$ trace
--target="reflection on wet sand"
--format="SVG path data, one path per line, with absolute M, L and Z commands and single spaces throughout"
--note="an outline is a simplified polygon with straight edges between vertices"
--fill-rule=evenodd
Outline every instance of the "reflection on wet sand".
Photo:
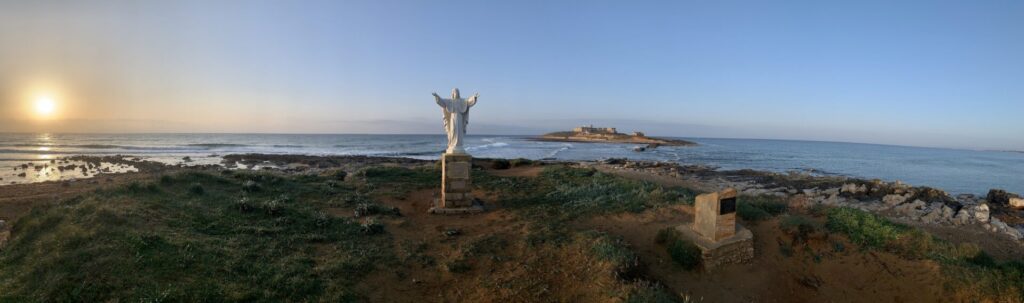
M 51 155 L 40 155 L 40 160 L 24 162 L 14 166 L 9 170 L 0 171 L 0 181 L 4 184 L 15 184 L 83 179 L 103 174 L 110 174 L 132 172 L 138 172 L 137 168 L 129 164 L 75 160 L 65 158 L 57 159 Z

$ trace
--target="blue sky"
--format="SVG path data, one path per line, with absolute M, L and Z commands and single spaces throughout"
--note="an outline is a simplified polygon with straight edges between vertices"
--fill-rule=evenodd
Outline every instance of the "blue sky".
M 0 3 L 0 119 L 0 131 L 107 131 L 385 133 L 441 133 L 440 114 L 429 92 L 447 93 L 453 86 L 482 94 L 469 127 L 469 133 L 530 134 L 592 123 L 671 136 L 800 139 L 988 149 L 1024 149 L 1024 1 L 796 1 L 780 3 L 745 1 L 80 1 L 27 1 Z M 61 119 L 33 119 L 20 110 L 33 89 L 56 91 Z

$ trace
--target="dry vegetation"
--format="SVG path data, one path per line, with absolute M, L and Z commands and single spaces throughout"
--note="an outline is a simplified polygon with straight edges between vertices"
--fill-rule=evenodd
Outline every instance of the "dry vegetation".
M 849 208 L 788 210 L 784 201 L 762 197 L 741 197 L 738 214 L 755 233 L 757 255 L 752 264 L 738 265 L 714 274 L 701 274 L 691 246 L 670 232 L 657 232 L 689 221 L 694 190 L 622 178 L 589 169 L 526 162 L 502 163 L 489 162 L 474 170 L 475 194 L 488 202 L 486 214 L 448 217 L 425 214 L 441 174 L 435 167 L 372 166 L 345 173 L 335 170 L 300 173 L 233 171 L 183 171 L 85 192 L 76 191 L 53 202 L 40 202 L 11 225 L 12 240 L 0 253 L 0 301 L 401 301 L 530 302 L 534 301 L 641 302 L 785 300 L 810 301 L 822 299 L 848 300 L 851 293 L 878 300 L 1023 301 L 1024 266 L 1017 262 L 996 261 L 975 246 L 948 244 L 914 228 L 891 223 L 880 217 Z M 913 289 L 935 293 L 911 298 L 903 294 Z M 735 281 L 728 288 L 715 281 Z

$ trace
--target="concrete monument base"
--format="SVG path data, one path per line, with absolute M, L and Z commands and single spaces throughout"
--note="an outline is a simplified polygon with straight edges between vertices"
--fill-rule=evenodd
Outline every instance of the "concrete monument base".
M 478 213 L 484 211 L 481 203 L 474 198 L 471 191 L 471 177 L 472 158 L 470 155 L 462 153 L 445 153 L 441 156 L 442 176 L 442 183 L 440 197 L 434 200 L 433 206 L 428 212 L 435 214 L 455 214 Z
M 683 237 L 692 241 L 702 252 L 702 264 L 705 271 L 709 271 L 721 266 L 729 264 L 734 264 L 745 263 L 754 258 L 753 236 L 752 232 L 738 224 L 735 224 L 735 234 L 717 241 L 703 237 L 689 225 L 678 226 L 676 229 Z

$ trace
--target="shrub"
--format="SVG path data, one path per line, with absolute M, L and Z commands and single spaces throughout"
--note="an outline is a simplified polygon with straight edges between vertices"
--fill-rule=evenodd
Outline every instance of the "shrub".
M 658 244 L 664 245 L 664 244 L 673 242 L 678 239 L 678 231 L 676 231 L 674 227 L 668 227 L 658 231 L 655 238 L 655 243 Z
M 235 203 L 235 208 L 240 211 L 243 212 L 249 212 L 253 210 L 254 208 L 250 200 L 245 196 L 241 196 Z
M 594 237 L 591 246 L 591 254 L 601 260 L 609 262 L 614 266 L 616 274 L 625 275 L 630 275 L 633 270 L 637 267 L 639 260 L 635 253 L 629 249 L 628 244 L 620 238 L 613 237 L 602 233 L 589 233 L 590 236 Z
M 854 243 L 872 248 L 885 248 L 900 238 L 907 230 L 905 226 L 892 223 L 882 217 L 863 211 L 847 207 L 833 208 L 828 212 L 826 226 L 830 231 L 841 232 L 847 235 L 850 239 Z
M 360 217 L 378 214 L 383 214 L 397 216 L 401 216 L 400 210 L 396 207 L 388 207 L 377 204 L 371 203 L 362 203 L 357 205 L 354 211 L 354 217 Z
M 660 285 L 648 282 L 637 282 L 635 285 L 635 289 L 631 292 L 629 294 L 625 300 L 626 303 L 673 303 L 680 302 L 675 296 Z
M 242 190 L 246 192 L 257 192 L 261 190 L 261 188 L 257 182 L 252 180 L 247 180 L 243 182 L 242 189 Z
M 205 189 L 203 188 L 202 184 L 198 183 L 193 183 L 188 187 L 188 191 L 190 194 L 197 195 L 202 195 L 205 193 Z
M 266 201 L 262 204 L 262 208 L 266 214 L 272 216 L 280 214 L 283 208 L 282 204 L 277 198 L 272 200 Z
M 496 159 L 491 162 L 491 168 L 494 169 L 500 170 L 507 169 L 511 167 L 511 165 L 509 161 L 505 159 Z
M 781 230 L 793 237 L 795 242 L 800 243 L 807 241 L 811 235 L 819 231 L 820 227 L 819 223 L 807 217 L 798 215 L 790 215 L 782 218 L 779 224 Z
M 787 203 L 776 197 L 764 196 L 740 196 L 737 203 L 737 215 L 743 219 L 751 222 L 763 220 L 768 218 L 785 212 L 787 208 Z
M 695 269 L 701 264 L 702 252 L 696 245 L 689 241 L 678 239 L 669 244 L 666 248 L 670 256 L 675 263 L 687 270 L 691 270 Z
M 523 158 L 518 158 L 510 161 L 510 165 L 513 167 L 528 166 L 533 164 L 534 162 L 531 160 Z
M 334 179 L 340 181 L 344 181 L 348 174 L 346 171 L 342 170 L 338 170 L 334 172 L 331 175 Z
M 370 218 L 363 221 L 360 226 L 363 233 L 369 235 L 378 234 L 384 232 L 384 225 L 374 218 Z

